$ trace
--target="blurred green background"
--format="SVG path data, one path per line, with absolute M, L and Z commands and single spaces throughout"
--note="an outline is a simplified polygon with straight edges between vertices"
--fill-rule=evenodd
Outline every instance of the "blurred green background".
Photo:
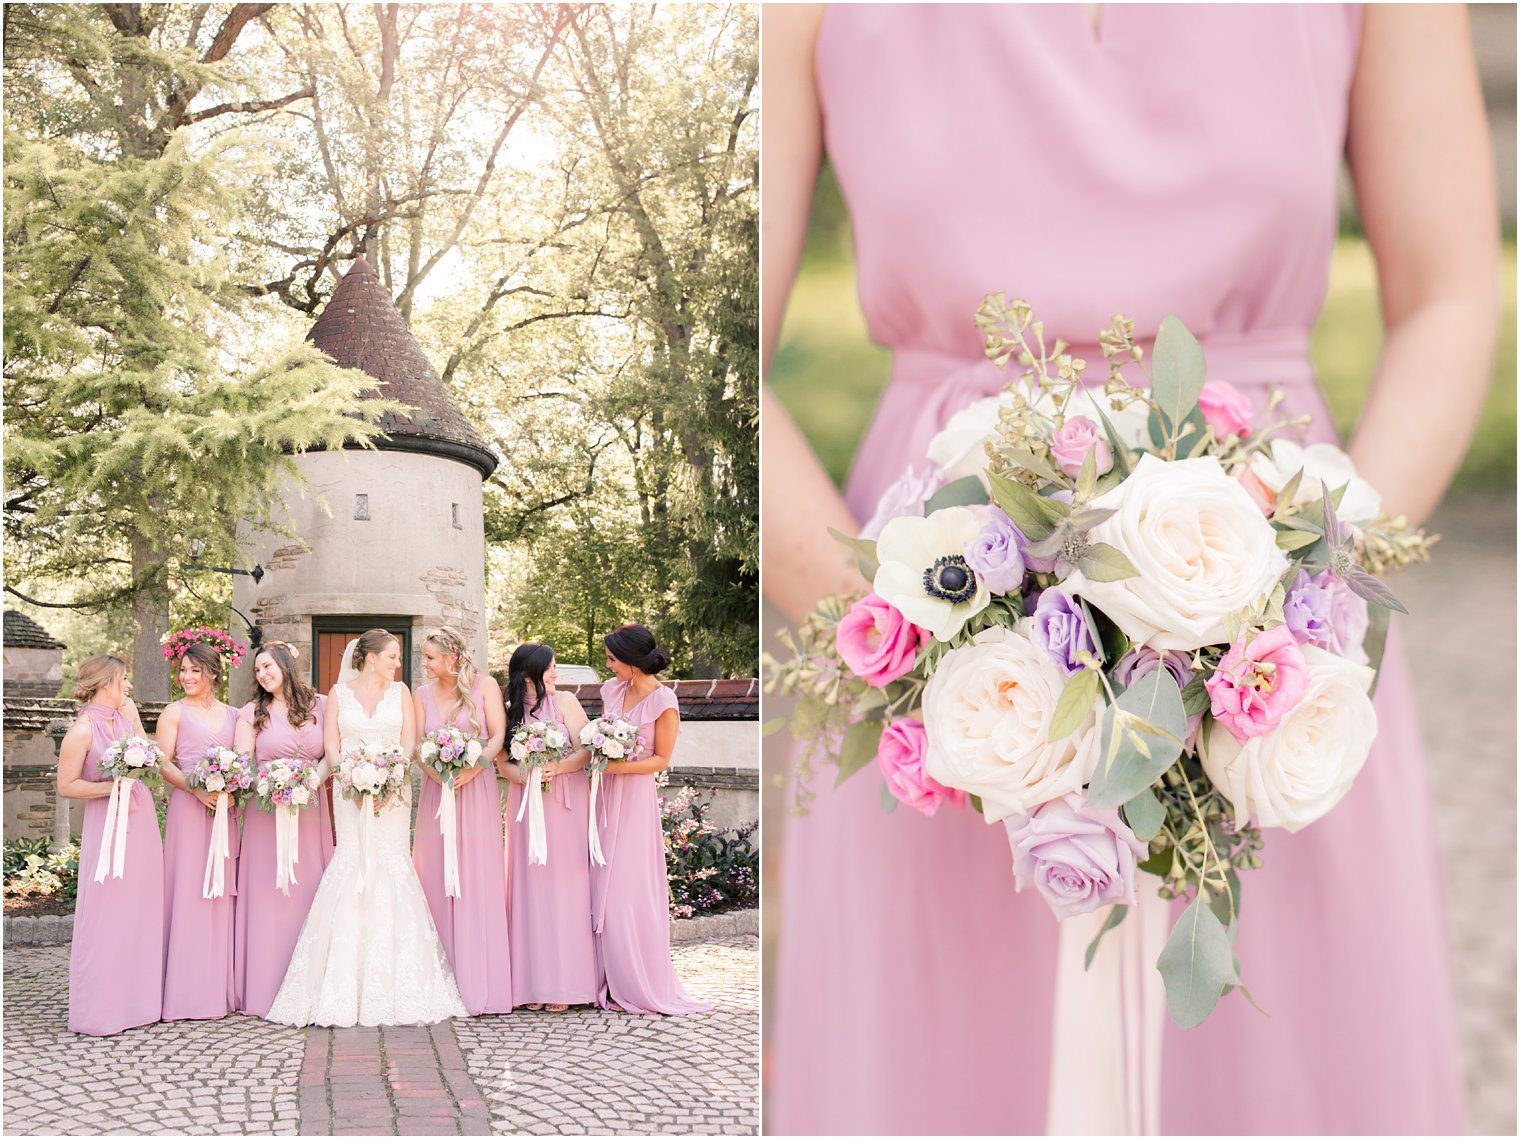
M 827 174 L 819 181 L 802 268 L 791 296 L 779 346 L 767 380 L 800 425 L 836 482 L 841 483 L 888 374 L 888 353 L 869 341 L 857 301 L 848 222 L 835 181 Z M 1372 377 L 1382 336 L 1374 262 L 1368 245 L 1348 219 L 1333 256 L 1327 300 L 1313 334 L 1312 353 L 1319 380 L 1343 437 L 1352 428 Z M 1491 387 L 1482 419 L 1453 491 L 1514 488 L 1516 473 L 1515 239 L 1512 232 L 1505 240 L 1503 275 L 1504 310 Z M 1441 376 L 1432 376 L 1432 387 L 1439 388 Z

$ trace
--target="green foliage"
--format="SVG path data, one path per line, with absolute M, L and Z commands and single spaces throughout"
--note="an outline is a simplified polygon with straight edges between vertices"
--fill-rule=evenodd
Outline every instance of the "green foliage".
M 54 853 L 48 838 L 18 838 L 4 842 L 3 874 L 4 892 L 7 897 L 50 897 L 72 908 L 77 895 L 80 848 L 78 836 L 72 836 L 69 842 Z
M 660 799 L 672 917 L 687 917 L 716 909 L 751 907 L 758 904 L 759 854 L 751 839 L 759 824 L 752 823 L 731 831 L 720 830 L 706 820 L 708 806 L 691 787 L 684 787 L 673 797 L 662 794 Z
M 1200 897 L 1189 905 L 1177 922 L 1157 962 L 1165 985 L 1169 1010 L 1175 1022 L 1184 1029 L 1196 1027 L 1205 1020 L 1228 985 L 1239 981 L 1227 930 Z

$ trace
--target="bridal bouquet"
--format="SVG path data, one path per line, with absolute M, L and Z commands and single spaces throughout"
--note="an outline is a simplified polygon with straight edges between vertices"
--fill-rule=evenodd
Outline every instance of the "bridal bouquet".
M 406 780 L 409 763 L 405 752 L 398 746 L 384 747 L 372 744 L 356 744 L 343 751 L 336 775 L 339 788 L 345 798 L 357 803 L 367 802 L 371 809 L 368 813 L 375 814 L 399 793 Z
M 237 807 L 253 795 L 256 774 L 248 756 L 231 748 L 211 746 L 186 777 L 188 786 L 217 795 L 203 884 L 203 899 L 221 898 L 226 890 L 226 862 L 230 858 L 231 832 L 229 805 Z
M 101 756 L 100 773 L 112 782 L 94 880 L 103 883 L 108 875 L 119 879 L 124 874 L 130 797 L 133 781 L 144 780 L 151 785 L 160 781 L 164 754 L 154 740 L 141 736 L 126 736 L 113 742 Z
M 767 687 L 800 695 L 792 730 L 805 743 L 797 805 L 819 758 L 838 765 L 838 782 L 875 762 L 886 810 L 904 804 L 925 814 L 966 805 L 1008 828 L 1018 889 L 1034 886 L 1061 919 L 1114 905 L 1086 957 L 1137 901 L 1141 872 L 1160 897 L 1190 899 L 1157 960 L 1172 1017 L 1185 1028 L 1199 1024 L 1241 977 L 1233 947 L 1241 906 L 1240 871 L 1261 865 L 1263 829 L 1298 830 L 1325 815 L 1344 796 L 1366 759 L 1378 725 L 1371 701 L 1390 610 L 1403 608 L 1374 574 L 1425 557 L 1431 539 L 1382 513 L 1379 497 L 1336 446 L 1299 445 L 1286 436 L 1309 421 L 1278 416 L 1279 393 L 1260 414 L 1230 384 L 1206 381 L 1202 348 L 1174 316 L 1162 321 L 1149 359 L 1149 385 L 1130 383 L 1124 369 L 1145 359 L 1130 322 L 1118 317 L 1099 339 L 1111 371 L 1101 389 L 1081 385 L 1085 364 L 1058 341 L 1049 350 L 1028 305 L 995 294 L 977 312 L 992 360 L 1024 369 L 1003 391 L 955 415 L 929 446 L 929 469 L 909 472 L 887 492 L 861 539 L 834 535 L 855 550 L 873 590 L 862 597 L 828 599 L 788 643 L 793 659 L 771 664 Z
M 610 761 L 636 757 L 648 744 L 635 723 L 622 717 L 601 716 L 588 722 L 579 734 L 579 741 L 589 752 L 590 791 L 589 802 L 588 845 L 592 862 L 597 865 L 606 865 L 595 820 L 597 799 L 604 771 Z
M 549 777 L 543 770 L 548 764 L 556 762 L 571 751 L 571 742 L 565 729 L 557 722 L 523 722 L 513 732 L 509 748 L 512 759 L 527 768 L 528 775 L 523 798 L 515 822 L 522 822 L 526 813 L 528 828 L 528 864 L 543 865 L 547 864 L 547 842 L 542 799 L 548 789 Z
M 484 741 L 470 737 L 455 727 L 445 726 L 428 733 L 419 747 L 419 755 L 422 761 L 438 773 L 442 780 L 440 799 L 436 817 L 439 821 L 444 853 L 444 879 L 446 896 L 462 897 L 462 889 L 458 869 L 455 782 L 458 773 L 479 763 L 484 753 Z
M 299 837 L 298 812 L 316 801 L 319 784 L 316 761 L 304 758 L 299 754 L 273 759 L 260 765 L 255 788 L 258 808 L 274 813 L 276 836 L 276 887 L 288 897 L 290 884 L 297 882 L 295 867 L 299 857 Z

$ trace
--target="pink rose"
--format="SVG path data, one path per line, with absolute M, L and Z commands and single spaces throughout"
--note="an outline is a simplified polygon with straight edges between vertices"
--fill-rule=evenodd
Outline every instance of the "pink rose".
M 839 624 L 836 637 L 836 650 L 852 672 L 873 687 L 881 688 L 912 670 L 920 649 L 928 640 L 931 633 L 907 620 L 900 611 L 873 592 L 854 604 Z
M 1094 809 L 1080 792 L 1073 792 L 1047 802 L 1028 815 L 1010 817 L 1004 820 L 1013 854 L 1017 890 L 1033 883 L 1059 918 L 1081 915 L 1108 904 L 1134 904 L 1137 863 L 1147 850 L 1120 818 L 1117 809 Z
M 944 787 L 924 772 L 924 759 L 927 749 L 927 733 L 922 722 L 909 718 L 899 718 L 892 721 L 883 732 L 877 755 L 877 762 L 891 794 L 899 801 L 928 815 L 933 815 L 942 803 L 961 808 L 966 802 L 966 792 Z
M 1222 658 L 1216 671 L 1204 682 L 1211 700 L 1213 717 L 1240 743 L 1272 731 L 1305 693 L 1309 681 L 1308 666 L 1290 627 L 1282 625 L 1260 633 L 1247 642 L 1248 632 L 1242 634 Z
M 1270 517 L 1276 509 L 1276 495 L 1254 472 L 1249 466 L 1239 468 L 1234 477 L 1255 504 L 1265 516 Z
M 1069 418 L 1054 432 L 1051 449 L 1053 456 L 1061 470 L 1071 477 L 1078 476 L 1088 451 L 1096 448 L 1095 461 L 1096 473 L 1102 475 L 1114 467 L 1112 449 L 1096 422 L 1084 416 L 1074 416 Z
M 1199 398 L 1199 407 L 1206 424 L 1213 428 L 1216 437 L 1223 440 L 1232 434 L 1244 438 L 1250 434 L 1253 410 L 1249 398 L 1227 382 L 1221 381 L 1208 381 L 1203 384 Z

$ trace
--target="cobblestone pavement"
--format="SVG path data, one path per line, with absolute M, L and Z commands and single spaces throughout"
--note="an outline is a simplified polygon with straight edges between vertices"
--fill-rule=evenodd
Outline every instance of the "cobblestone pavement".
M 676 945 L 671 953 L 690 994 L 717 1005 L 715 1013 L 689 1018 L 638 1017 L 583 1009 L 560 1015 L 527 1012 L 420 1027 L 297 1030 L 237 1014 L 218 1021 L 150 1025 L 107 1038 L 78 1037 L 66 1029 L 68 947 L 7 948 L 4 959 L 4 1127 L 8 1134 L 184 1133 L 199 1134 L 455 1134 L 656 1133 L 753 1134 L 757 1128 L 758 939 L 752 936 Z
M 676 1018 L 621 1015 L 583 1009 L 454 1022 L 470 1074 L 491 1105 L 493 1131 L 497 1134 L 656 1134 L 660 1133 L 755 1134 L 758 1123 L 758 938 L 748 936 L 677 946 L 672 953 L 689 994 L 717 1006 L 713 1014 Z

